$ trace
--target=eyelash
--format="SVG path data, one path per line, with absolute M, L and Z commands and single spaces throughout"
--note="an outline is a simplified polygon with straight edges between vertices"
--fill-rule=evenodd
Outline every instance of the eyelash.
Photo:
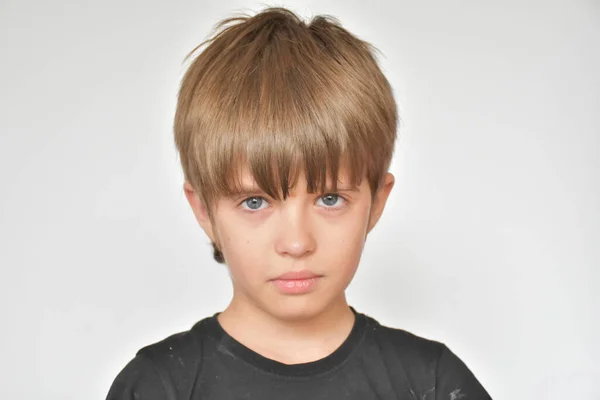
M 248 200 L 256 198 L 258 199 L 262 199 L 268 203 L 269 201 L 263 196 L 257 195 L 244 198 L 243 200 L 239 202 L 238 207 L 242 207 L 243 204 Z M 321 199 L 326 196 L 335 195 L 345 203 L 348 203 L 348 199 L 345 197 L 337 193 L 327 193 L 322 195 L 317 199 Z M 327 212 L 335 212 L 340 210 L 343 206 L 339 207 L 322 207 Z M 247 209 L 243 208 L 243 211 L 252 213 L 256 213 L 263 210 L 255 210 Z

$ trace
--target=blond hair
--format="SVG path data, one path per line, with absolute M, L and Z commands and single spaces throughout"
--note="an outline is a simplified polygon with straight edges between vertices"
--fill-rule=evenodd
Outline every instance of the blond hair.
M 374 56 L 376 48 L 345 30 L 333 16 L 317 15 L 308 24 L 286 8 L 269 7 L 253 16 L 241 16 L 224 19 L 216 25 L 214 35 L 196 47 L 186 56 L 185 61 L 206 44 L 206 48 L 193 60 L 182 79 L 174 122 L 175 141 L 180 157 L 185 178 L 194 188 L 209 211 L 220 196 L 230 195 L 239 189 L 238 173 L 242 166 L 247 166 L 259 187 L 269 196 L 278 200 L 285 199 L 295 183 L 300 168 L 304 168 L 308 192 L 324 191 L 327 177 L 332 178 L 332 192 L 336 191 L 338 171 L 342 164 L 348 167 L 351 183 L 357 186 L 366 176 L 373 196 L 377 191 L 390 165 L 396 139 L 397 111 L 391 87 L 380 69 Z M 224 262 L 222 255 L 213 242 L 215 260 Z

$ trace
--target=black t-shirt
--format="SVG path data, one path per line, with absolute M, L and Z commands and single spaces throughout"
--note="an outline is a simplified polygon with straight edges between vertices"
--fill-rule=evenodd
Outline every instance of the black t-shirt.
M 117 376 L 110 389 L 107 400 L 296 400 L 485 400 L 491 398 L 464 363 L 443 344 L 416 336 L 406 331 L 382 326 L 376 320 L 354 310 L 355 323 L 348 337 L 333 353 L 317 361 L 290 365 L 266 358 L 241 344 L 223 330 L 215 315 L 204 319 L 195 324 L 191 330 L 173 335 L 159 342 L 142 348 Z

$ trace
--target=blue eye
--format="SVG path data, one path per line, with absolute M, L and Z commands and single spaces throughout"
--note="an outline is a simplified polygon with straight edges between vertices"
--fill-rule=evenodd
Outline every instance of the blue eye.
M 322 207 L 329 211 L 337 210 L 344 206 L 344 204 L 346 201 L 343 197 L 337 194 L 332 193 L 320 196 L 317 202 L 322 202 Z M 259 196 L 252 196 L 242 201 L 240 205 L 243 208 L 249 211 L 258 211 L 262 209 L 267 208 L 269 205 L 268 201 L 264 198 Z
M 267 203 L 265 199 L 261 197 L 255 196 L 247 199 L 242 202 L 242 205 L 244 205 L 250 210 L 259 210 L 264 203 Z
M 325 195 L 320 197 L 319 200 L 322 200 L 324 205 L 328 208 L 336 208 L 338 207 L 334 207 L 339 204 L 339 200 L 344 200 L 343 198 L 336 194 L 327 194 Z

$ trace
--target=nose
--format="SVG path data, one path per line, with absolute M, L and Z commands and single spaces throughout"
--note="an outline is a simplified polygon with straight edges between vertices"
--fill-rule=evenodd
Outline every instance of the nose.
M 284 207 L 280 210 L 280 225 L 278 231 L 278 235 L 275 244 L 275 249 L 277 253 L 283 256 L 290 256 L 296 258 L 306 257 L 305 256 L 314 252 L 316 247 L 316 241 L 311 228 L 311 222 L 300 205 L 291 205 Z

